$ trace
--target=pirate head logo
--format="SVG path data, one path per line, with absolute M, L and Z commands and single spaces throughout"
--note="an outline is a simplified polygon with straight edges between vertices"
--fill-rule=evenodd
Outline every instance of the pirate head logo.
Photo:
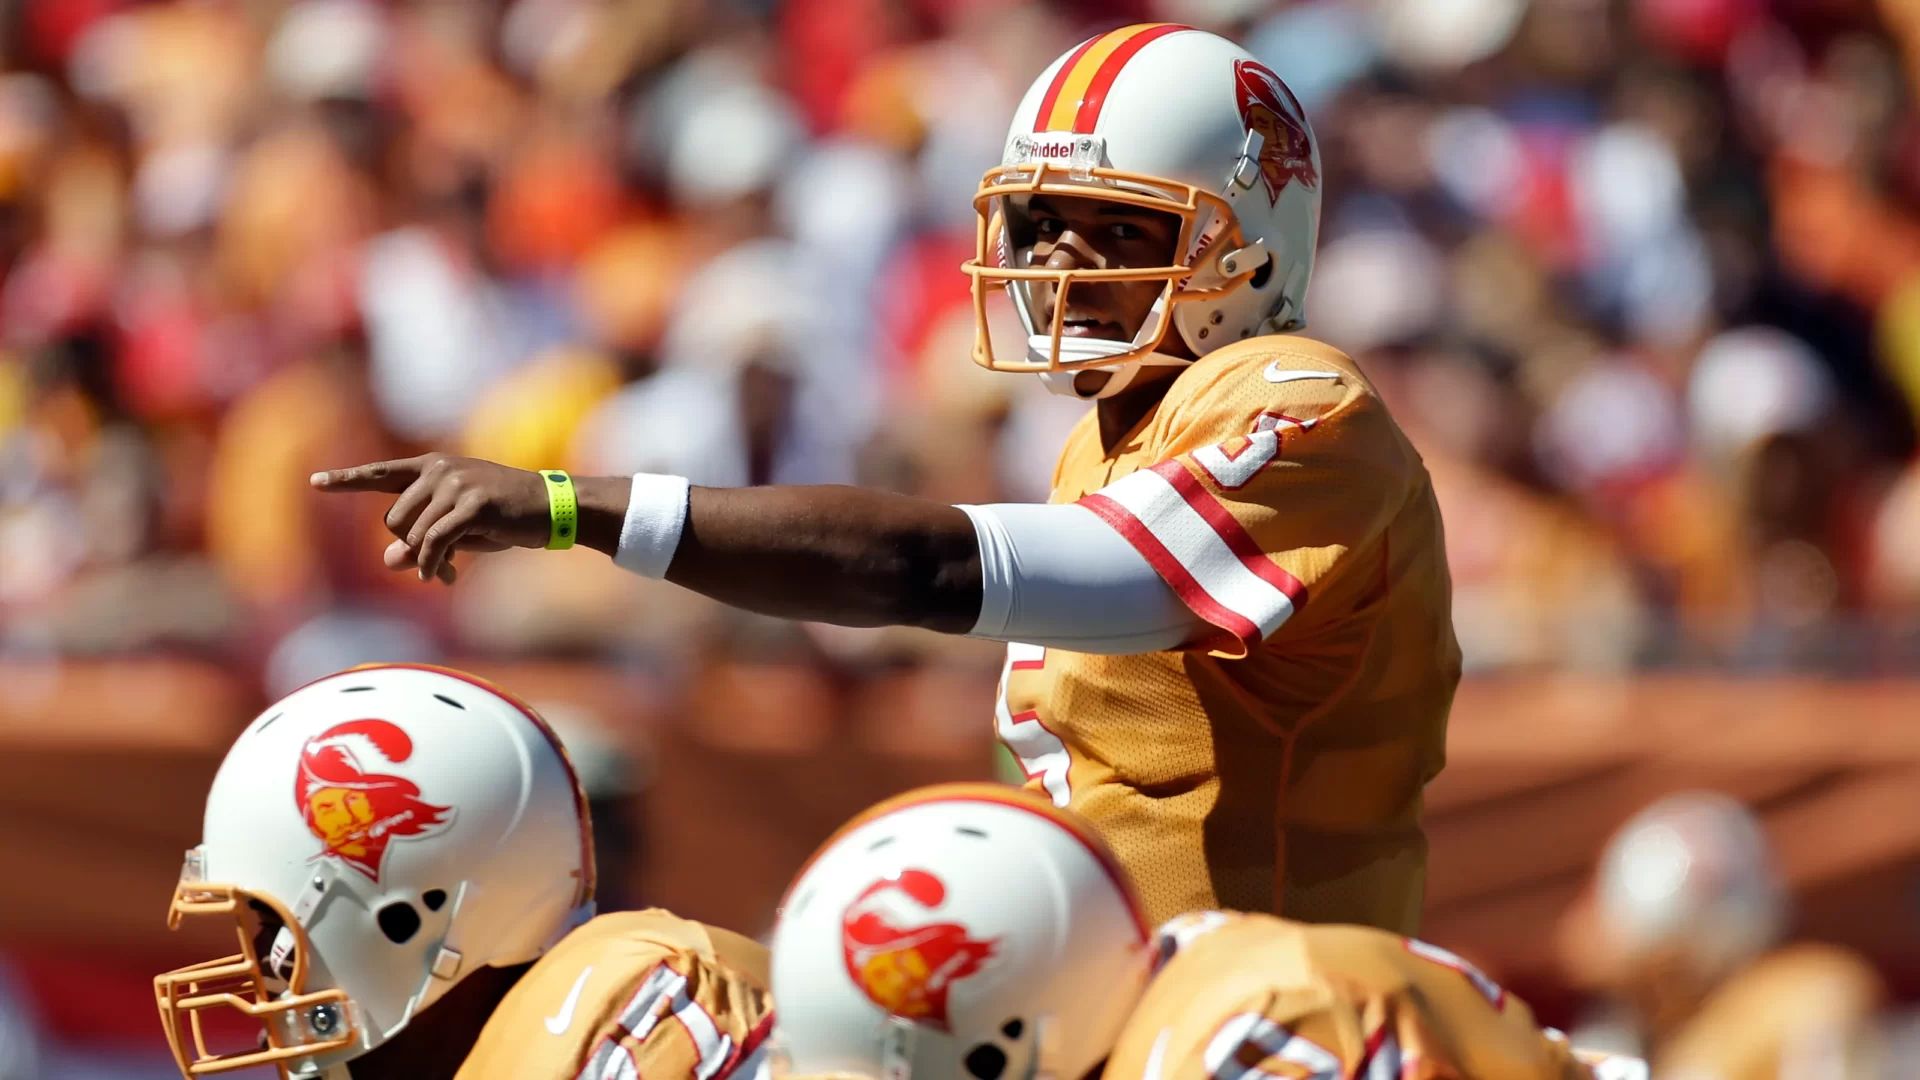
M 1254 61 L 1236 60 L 1234 66 L 1238 106 L 1243 125 L 1261 139 L 1258 162 L 1271 205 L 1275 204 L 1288 183 L 1298 180 L 1306 188 L 1316 187 L 1318 179 L 1313 160 L 1311 139 L 1306 129 L 1303 110 L 1290 90 L 1272 70 Z
M 411 759 L 413 747 L 410 737 L 397 725 L 377 718 L 341 722 L 307 741 L 301 752 L 294 797 L 307 826 L 325 845 L 317 858 L 336 857 L 378 884 L 389 844 L 394 840 L 428 836 L 443 830 L 454 818 L 454 808 L 424 802 L 417 784 L 389 770 Z
M 998 941 L 974 938 L 960 923 L 933 921 L 932 914 L 944 901 L 947 889 L 937 876 L 924 870 L 910 869 L 871 884 L 854 899 L 842 916 L 843 956 L 848 974 L 869 998 L 892 1015 L 949 1031 L 947 1004 L 951 984 L 979 972 L 993 954 Z

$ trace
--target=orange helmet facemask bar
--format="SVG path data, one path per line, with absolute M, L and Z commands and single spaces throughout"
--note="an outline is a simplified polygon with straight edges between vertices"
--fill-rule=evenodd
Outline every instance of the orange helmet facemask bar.
M 351 1001 L 341 989 L 306 990 L 311 949 L 300 921 L 277 899 L 229 885 L 204 883 L 197 878 L 197 851 L 191 853 L 169 909 L 168 929 L 177 929 L 187 917 L 229 919 L 239 945 L 238 953 L 166 972 L 153 979 L 156 1004 L 175 1064 L 190 1078 L 273 1064 L 285 1080 L 293 1078 L 287 1062 L 350 1047 L 358 1038 L 361 1021 Z M 285 992 L 275 992 L 263 967 L 244 914 L 252 903 L 269 909 L 294 940 Z M 214 1008 L 234 1011 L 260 1023 L 265 1044 L 256 1050 L 220 1054 L 209 1048 L 201 1014 Z
M 961 266 L 970 279 L 976 330 L 973 361 L 997 371 L 1036 372 L 1083 369 L 1142 361 L 1156 351 L 1172 327 L 1177 304 L 1218 300 L 1253 275 L 1258 265 L 1231 269 L 1210 267 L 1204 259 L 1211 252 L 1237 250 L 1242 239 L 1232 207 L 1224 198 L 1194 186 L 1147 175 L 1100 167 L 1069 167 L 1046 161 L 994 167 L 985 173 L 973 199 L 977 220 L 975 257 Z M 1162 266 L 1100 269 L 1055 269 L 998 265 L 996 257 L 1006 225 L 998 200 L 1043 194 L 1097 199 L 1175 215 L 1182 221 L 1174 251 L 1188 253 L 1186 262 Z M 1142 332 L 1125 352 L 1082 359 L 1063 358 L 1065 296 L 1075 284 L 1163 281 L 1162 291 L 1153 308 L 1151 332 Z M 1051 341 L 1045 357 L 1023 352 L 1017 360 L 997 355 L 988 334 L 988 290 L 1000 286 L 1021 306 L 1015 287 L 1022 282 L 1052 281 L 1056 299 L 1049 325 L 1041 327 L 1034 321 L 1035 338 L 1045 334 Z M 1196 224 L 1205 213 L 1218 230 L 1196 239 Z M 1153 194 L 1135 189 L 1145 187 L 1168 194 Z

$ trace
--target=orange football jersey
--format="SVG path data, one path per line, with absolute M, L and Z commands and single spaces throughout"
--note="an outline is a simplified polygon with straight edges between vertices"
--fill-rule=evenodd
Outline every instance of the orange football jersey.
M 1540 1029 L 1527 1006 L 1477 970 L 1438 947 L 1371 928 L 1297 923 L 1268 916 L 1210 912 L 1183 917 L 1162 930 L 1163 953 L 1171 951 L 1121 1033 L 1104 1074 L 1110 1080 L 1246 1080 L 1250 1078 L 1440 1080 L 1593 1080 L 1597 1072 L 1577 1058 L 1564 1039 Z
M 1423 785 L 1442 767 L 1445 723 L 1460 670 L 1439 512 L 1425 467 L 1353 361 L 1331 347 L 1296 336 L 1270 336 L 1230 345 L 1192 364 L 1109 457 L 1091 411 L 1070 434 L 1054 476 L 1052 502 L 1086 505 L 1129 540 L 1215 634 L 1189 650 L 1118 656 L 1010 645 L 997 710 L 998 736 L 1021 761 L 1029 785 L 1092 820 L 1134 875 L 1154 919 L 1208 907 L 1266 911 L 1312 921 L 1362 923 L 1410 933 L 1417 926 L 1427 850 L 1420 824 Z
M 773 1017 L 765 947 L 739 935 L 655 910 L 604 915 L 580 926 L 540 959 L 503 999 L 456 1076 L 456 1080 L 722 1080 L 730 1076 L 749 1078 L 757 1071 Z
M 1730 979 L 1710 996 L 1697 1013 L 1653 1055 L 1656 1076 L 1685 1080 L 1773 1080 L 1778 1077 L 1851 1077 L 1872 1075 L 1874 1016 L 1884 997 L 1879 976 L 1859 957 L 1835 947 L 1801 944 L 1770 954 Z

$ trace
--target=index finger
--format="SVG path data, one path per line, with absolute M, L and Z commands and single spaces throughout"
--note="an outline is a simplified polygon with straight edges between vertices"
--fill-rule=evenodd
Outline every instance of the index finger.
M 398 493 L 405 491 L 410 484 L 421 475 L 427 456 L 423 455 L 418 457 L 375 462 L 347 468 L 313 473 L 309 478 L 310 485 L 320 490 L 339 491 L 372 491 Z

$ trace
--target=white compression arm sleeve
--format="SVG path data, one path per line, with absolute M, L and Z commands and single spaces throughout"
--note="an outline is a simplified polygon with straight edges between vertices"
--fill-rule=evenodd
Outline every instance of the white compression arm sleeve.
M 981 553 L 983 596 L 981 614 L 969 635 L 1003 641 L 1016 641 L 1086 653 L 1133 654 L 1171 649 L 1204 636 L 1208 626 L 1185 605 L 1138 551 L 1092 512 L 1074 504 L 997 504 L 960 507 L 973 521 Z

